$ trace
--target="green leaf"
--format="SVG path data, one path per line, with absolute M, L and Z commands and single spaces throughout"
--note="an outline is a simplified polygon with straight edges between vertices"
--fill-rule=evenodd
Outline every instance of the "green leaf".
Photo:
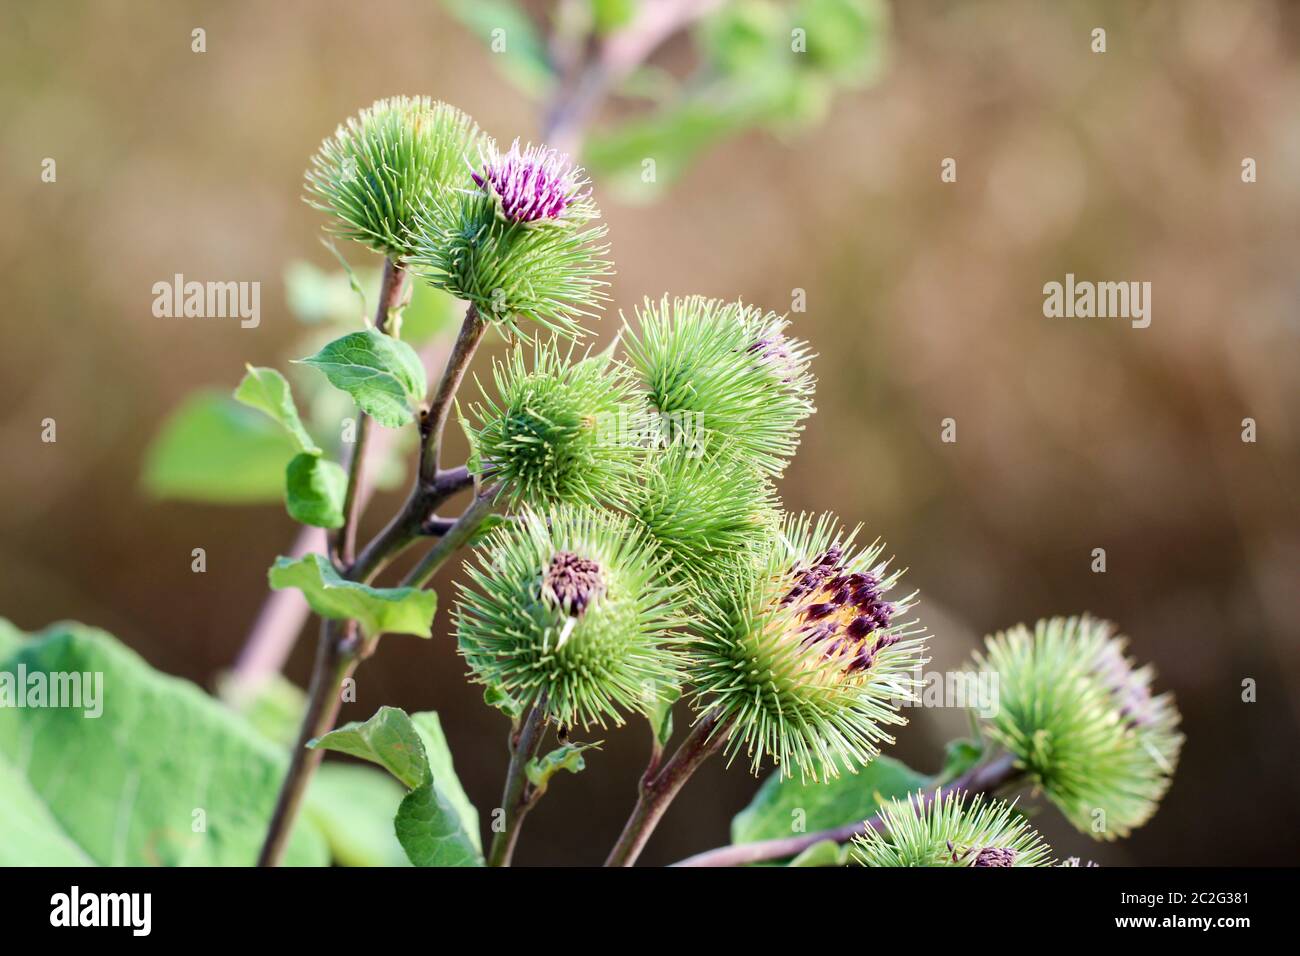
M 431 625 L 436 606 L 436 594 L 432 591 L 414 587 L 376 588 L 343 579 L 323 555 L 311 554 L 297 560 L 280 556 L 268 573 L 270 587 L 275 590 L 297 588 L 302 592 L 312 610 L 324 618 L 358 621 L 365 636 L 372 637 L 384 633 L 401 633 L 427 638 L 431 636 Z
M 421 785 L 429 772 L 429 764 L 420 735 L 406 713 L 398 708 L 384 706 L 366 722 L 351 722 L 310 742 L 309 746 L 343 753 L 375 763 L 387 770 L 409 790 Z
M 972 768 L 979 762 L 984 752 L 981 742 L 967 738 L 959 738 L 948 742 L 945 747 L 945 759 L 942 769 L 932 782 L 936 786 L 945 785 Z
M 598 749 L 603 741 L 590 744 L 576 744 L 566 743 L 542 757 L 530 760 L 525 767 L 525 773 L 528 780 L 540 792 L 544 792 L 548 786 L 550 778 L 562 770 L 575 774 L 585 769 L 585 761 L 582 755 L 585 750 Z
M 345 521 L 343 511 L 348 482 L 348 473 L 337 463 L 303 452 L 291 460 L 286 470 L 286 504 L 289 515 L 302 524 L 331 529 L 341 527 Z
M 824 840 L 810 846 L 789 862 L 789 867 L 818 867 L 843 866 L 847 864 L 850 854 L 850 844 L 839 844 L 832 840 Z
M 143 479 L 146 491 L 155 497 L 225 504 L 271 503 L 282 500 L 285 465 L 298 450 L 294 440 L 265 416 L 237 402 L 227 394 L 206 390 L 191 395 L 168 421 L 149 449 Z
M 72 674 L 80 675 L 86 691 L 69 706 L 5 706 L 0 706 L 0 854 L 5 863 L 48 864 L 89 860 L 102 865 L 129 866 L 186 865 L 250 865 L 256 860 L 287 763 L 286 755 L 258 735 L 241 717 L 190 683 L 154 672 L 142 659 L 101 630 L 64 622 L 36 635 L 0 666 L 16 690 L 17 675 L 26 673 L 29 692 L 38 673 L 51 688 L 54 674 L 67 692 Z M 284 860 L 289 865 L 325 865 L 329 857 L 323 837 L 308 821 L 293 831 Z M 28 823 L 11 826 L 7 818 L 14 813 Z
M 482 866 L 484 862 L 482 855 L 461 825 L 452 806 L 431 778 L 406 796 L 399 808 L 394 824 L 397 837 L 411 862 L 419 867 L 443 867 Z
M 304 806 L 304 812 L 323 834 L 335 861 L 346 866 L 408 866 L 409 861 L 394 831 L 393 820 L 405 796 L 403 787 L 391 777 L 374 768 L 351 763 L 327 761 L 321 765 L 311 783 Z
M 500 710 L 513 719 L 517 719 L 522 713 L 522 704 L 507 693 L 490 685 L 484 691 L 483 699 L 486 705 Z
M 881 802 L 927 787 L 929 780 L 900 762 L 884 756 L 879 756 L 856 774 L 846 774 L 825 783 L 813 782 L 801 783 L 798 777 L 781 779 L 778 773 L 769 776 L 751 803 L 732 820 L 732 843 L 745 843 L 789 837 L 798 833 L 809 833 L 865 820 L 875 814 Z
M 5 758 L 0 755 L 0 832 L 5 835 L 0 841 L 0 866 L 92 866 L 96 863 L 65 831 L 43 800 L 30 785 L 22 772 Z
M 381 765 L 410 790 L 400 805 L 394 823 L 396 834 L 411 861 L 418 866 L 452 866 L 483 865 L 476 812 L 458 781 L 437 715 L 430 712 L 410 716 L 395 707 L 383 707 L 365 723 L 351 723 L 312 742 L 310 746 L 343 752 Z
M 406 343 L 373 329 L 346 335 L 328 344 L 314 355 L 300 361 L 321 370 L 333 385 L 352 396 L 359 406 L 379 423 L 388 427 L 399 427 L 410 422 L 427 389 L 426 373 L 418 354 Z
M 480 847 L 478 812 L 463 789 L 455 772 L 451 753 L 436 712 L 428 711 L 412 714 L 410 718 L 421 738 L 433 777 L 440 791 L 456 812 L 464 829 L 470 836 L 475 847 Z
M 317 456 L 322 453 L 302 424 L 287 380 L 277 370 L 246 365 L 246 374 L 232 396 L 242 404 L 261 411 L 284 428 L 296 442 L 301 452 Z
M 467 546 L 476 547 L 484 543 L 489 537 L 493 530 L 505 524 L 509 523 L 510 519 L 502 515 L 489 514 L 485 517 L 468 539 Z

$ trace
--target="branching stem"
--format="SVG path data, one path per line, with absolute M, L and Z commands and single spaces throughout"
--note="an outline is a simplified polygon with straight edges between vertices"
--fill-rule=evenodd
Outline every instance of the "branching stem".
M 671 802 L 697 768 L 710 756 L 722 748 L 726 738 L 727 723 L 713 711 L 700 718 L 670 759 L 657 769 L 648 769 L 641 779 L 637 802 L 618 841 L 611 851 L 605 863 L 607 867 L 633 865 Z

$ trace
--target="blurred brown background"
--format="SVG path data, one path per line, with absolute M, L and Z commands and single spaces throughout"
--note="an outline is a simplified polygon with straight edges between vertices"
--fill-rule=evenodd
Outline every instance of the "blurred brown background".
M 1123 845 L 1097 846 L 1042 816 L 1058 850 L 1106 862 L 1272 864 L 1297 862 L 1300 509 L 1297 505 L 1300 286 L 1300 8 L 1283 2 L 910 4 L 895 5 L 888 71 L 874 89 L 838 97 L 828 122 L 785 143 L 754 133 L 709 153 L 659 204 L 636 208 L 602 195 L 618 268 L 611 319 L 646 294 L 706 292 L 788 310 L 794 288 L 807 290 L 808 312 L 793 318 L 818 352 L 819 410 L 781 490 L 790 509 L 832 509 L 886 538 L 921 591 L 937 669 L 958 666 L 981 633 L 1048 614 L 1089 611 L 1116 619 L 1178 697 L 1189 738 L 1174 786 L 1155 820 Z M 295 533 L 281 508 L 240 509 L 152 502 L 138 490 L 142 454 L 168 413 L 196 385 L 234 386 L 245 362 L 282 365 L 297 334 L 281 294 L 284 265 L 299 257 L 331 265 L 317 241 L 321 217 L 299 201 L 306 158 L 338 121 L 382 95 L 422 92 L 461 105 L 498 139 L 537 136 L 539 111 L 494 71 L 490 54 L 429 2 L 201 2 L 5 3 L 0 40 L 0 263 L 6 307 L 0 361 L 0 612 L 27 629 L 72 617 L 110 629 L 161 669 L 207 684 L 232 661 L 264 595 L 265 569 Z M 485 815 L 499 801 L 505 722 L 466 681 L 448 636 L 429 642 L 391 637 L 359 674 L 359 701 L 344 717 L 365 718 L 381 703 L 441 711 L 466 789 Z M 611 734 L 584 774 L 558 780 L 526 826 L 518 862 L 599 863 L 630 808 L 647 741 L 640 721 Z M 703 770 L 669 813 L 643 860 L 663 863 L 726 840 L 728 821 L 757 785 L 740 767 Z M 173 276 L 262 281 L 262 326 L 153 318 L 151 285 Z M 1097 280 L 1150 280 L 1154 322 L 1140 331 L 1119 320 L 1045 320 L 1041 286 L 1068 273 Z M 962 720 L 953 712 L 921 712 L 900 734 L 895 754 L 927 770 Z M 305 680 L 311 639 L 294 653 L 290 675 Z M 958 159 L 958 183 L 940 184 L 941 158 Z M 1092 27 L 1108 29 L 1108 53 L 1088 51 Z M 191 548 L 207 549 L 208 574 L 190 573 Z M 207 29 L 207 54 L 189 52 L 193 27 Z M 942 418 L 958 420 L 958 442 L 939 442 Z M 45 156 L 58 159 L 58 183 L 39 181 Z M 370 508 L 374 526 L 398 503 L 391 495 Z M 1258 443 L 1241 442 L 1241 419 L 1258 420 Z M 58 443 L 40 443 L 44 417 L 57 419 Z M 1258 161 L 1258 183 L 1242 184 L 1241 160 Z M 1107 549 L 1108 573 L 1090 573 L 1095 547 Z M 1258 681 L 1258 703 L 1241 702 L 1243 679 Z

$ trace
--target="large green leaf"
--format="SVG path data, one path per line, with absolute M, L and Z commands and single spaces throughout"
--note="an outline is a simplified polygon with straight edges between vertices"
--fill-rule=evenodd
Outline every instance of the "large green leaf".
M 282 500 L 286 464 L 298 450 L 295 441 L 267 417 L 222 393 L 206 390 L 191 395 L 168 421 L 149 449 L 143 477 L 144 488 L 155 497 L 227 504 L 272 503 Z
M 279 556 L 267 575 L 272 589 L 298 588 L 314 612 L 325 618 L 357 621 L 367 636 L 391 633 L 410 634 L 427 638 L 431 636 L 431 625 L 436 608 L 436 593 L 430 590 L 410 587 L 392 588 L 376 588 L 343 579 L 326 558 L 318 554 L 310 554 L 298 560 Z
M 749 805 L 732 819 L 732 843 L 745 843 L 789 837 L 804 832 L 810 833 L 864 820 L 874 815 L 881 802 L 924 788 L 930 779 L 889 757 L 879 756 L 856 774 L 845 774 L 826 783 L 802 782 L 797 778 L 782 778 L 775 773 L 767 779 Z
M 302 524 L 331 529 L 341 527 L 345 521 L 343 511 L 348 482 L 348 473 L 335 462 L 306 453 L 301 453 L 292 459 L 286 469 L 286 507 L 290 516 Z
M 313 455 L 321 455 L 321 450 L 307 432 L 300 419 L 289 384 L 282 374 L 272 368 L 256 367 L 246 364 L 246 374 L 233 394 L 234 398 L 242 404 L 261 411 L 278 424 L 295 440 L 301 452 Z
M 0 840 L 0 866 L 87 866 L 95 863 L 66 832 L 39 795 L 34 791 L 23 773 L 6 758 L 0 755 Z
M 333 385 L 352 396 L 360 408 L 381 424 L 390 427 L 399 427 L 412 421 L 416 408 L 423 399 L 427 388 L 426 373 L 418 354 L 406 343 L 373 329 L 347 334 L 331 342 L 314 355 L 301 361 L 322 371 Z
M 373 717 L 362 723 L 350 723 L 313 741 L 310 746 L 338 751 L 379 764 L 409 789 L 394 818 L 394 830 L 409 859 L 418 866 L 475 866 L 483 863 L 476 813 L 457 779 L 436 713 L 418 714 L 413 717 L 394 707 L 382 707 Z
M 0 807 L 0 845 L 6 844 L 4 862 L 35 864 L 70 862 L 78 853 L 102 865 L 251 865 L 256 859 L 287 762 L 284 753 L 258 735 L 242 718 L 188 682 L 154 672 L 144 661 L 105 632 L 65 622 L 34 636 L 0 665 L 15 685 L 24 673 L 31 688 L 34 674 L 78 675 L 89 692 L 69 706 L 20 706 L 0 706 Z M 283 862 L 292 865 L 323 865 L 329 861 L 325 841 L 311 823 L 301 823 L 292 834 Z M 8 815 L 16 813 L 30 822 L 22 841 L 11 840 Z

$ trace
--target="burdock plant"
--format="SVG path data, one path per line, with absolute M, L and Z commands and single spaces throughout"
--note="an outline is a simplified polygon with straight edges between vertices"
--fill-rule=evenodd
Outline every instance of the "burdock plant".
M 355 442 L 346 466 L 333 463 L 300 422 L 287 380 L 271 369 L 252 369 L 237 396 L 283 425 L 301 450 L 286 474 L 288 511 L 301 522 L 331 528 L 328 551 L 274 562 L 270 586 L 299 589 L 324 622 L 308 702 L 261 860 L 278 863 L 307 784 L 326 749 L 379 762 L 408 789 L 394 827 L 413 862 L 429 865 L 509 864 L 526 815 L 560 771 L 581 772 L 597 744 L 572 739 L 633 718 L 651 723 L 651 757 L 609 865 L 631 865 L 694 770 L 713 755 L 754 773 L 775 770 L 742 826 L 756 835 L 686 861 L 697 864 L 785 860 L 894 866 L 1042 866 L 1052 851 L 1001 795 L 1020 786 L 1046 795 L 1081 831 L 1099 839 L 1121 837 L 1150 818 L 1171 779 L 1181 741 L 1173 701 L 1151 692 L 1151 671 L 1133 666 L 1109 625 L 1086 618 L 1049 621 L 994 636 L 975 665 L 999 676 L 1000 705 L 973 740 L 959 743 L 939 777 L 919 776 L 880 755 L 919 698 L 928 637 L 901 566 L 880 541 L 832 516 L 786 515 L 776 487 L 813 409 L 812 350 L 779 314 L 746 303 L 691 296 L 647 301 L 627 317 L 615 345 L 599 353 L 576 342 L 602 308 L 612 267 L 591 185 L 570 158 L 544 145 L 497 148 L 460 111 L 425 99 L 395 98 L 362 111 L 323 143 L 307 174 L 308 200 L 329 215 L 327 229 L 386 257 L 375 317 L 304 360 L 356 404 Z M 429 637 L 436 598 L 427 587 L 435 572 L 462 548 L 471 553 L 452 616 L 457 646 L 471 678 L 511 721 L 505 787 L 486 853 L 473 809 L 458 786 L 436 717 L 382 708 L 370 721 L 334 729 L 342 685 L 387 631 Z M 374 538 L 358 547 L 357 536 L 367 437 L 376 426 L 414 433 L 415 474 L 404 504 Z M 465 319 L 438 375 L 401 335 L 411 276 L 464 302 Z M 455 404 L 470 360 L 489 331 L 511 341 L 473 398 Z M 835 815 L 792 834 L 764 806 L 835 805 Z M 443 433 L 454 409 L 471 448 L 463 465 L 443 462 Z M 376 583 L 396 558 L 418 553 L 400 579 Z M 443 506 L 462 493 L 467 502 L 454 517 Z

